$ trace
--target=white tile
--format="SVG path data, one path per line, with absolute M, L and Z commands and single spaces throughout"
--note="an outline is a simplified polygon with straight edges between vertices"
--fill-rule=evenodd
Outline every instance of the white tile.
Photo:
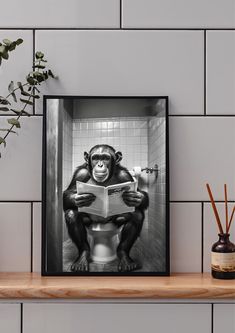
M 207 114 L 235 114 L 235 93 L 234 95 L 235 87 L 235 31 L 208 31 L 207 34 Z
M 171 239 L 170 243 L 171 257 L 171 272 L 200 272 L 201 270 L 201 204 L 197 203 L 171 203 L 170 208 L 170 235 Z
M 49 333 L 53 332 L 62 333 L 66 331 L 73 333 L 80 331 L 84 333 L 97 332 L 109 333 L 130 332 L 140 333 L 144 331 L 152 333 L 157 331 L 167 333 L 175 332 L 188 333 L 194 333 L 198 332 L 205 333 L 210 332 L 211 328 L 211 304 L 111 304 L 47 304 L 49 303 L 29 304 L 25 303 L 24 308 L 23 316 L 24 324 L 24 333 Z
M 0 224 L 0 271 L 4 272 L 25 271 L 30 272 L 31 254 L 31 212 L 29 203 L 0 203 L 0 217 L 1 215 Z
M 27 74 L 32 70 L 32 60 L 33 44 L 33 35 L 32 31 L 15 30 L 0 30 L 0 42 L 5 38 L 12 40 L 10 41 L 16 40 L 21 37 L 24 41 L 21 45 L 17 46 L 16 49 L 9 53 L 9 60 L 3 60 L 2 64 L 0 67 L 0 95 L 5 97 L 9 94 L 8 90 L 8 86 L 11 81 L 14 81 L 16 88 L 18 80 L 23 83 Z M 19 109 L 19 105 L 22 105 L 21 101 L 16 105 L 12 98 L 10 98 L 11 104 L 12 109 Z M 32 111 L 32 107 L 30 106 L 25 110 L 31 113 Z M 20 94 L 16 93 L 18 100 L 21 96 Z
M 59 76 L 59 80 L 50 80 L 42 90 L 48 94 L 87 95 L 170 95 L 170 112 L 174 114 L 203 114 L 203 31 L 197 31 L 36 31 L 36 48 L 44 51 L 50 65 L 55 73 Z M 42 108 L 37 107 L 37 113 L 42 112 Z
M 6 333 L 18 333 L 20 332 L 21 318 L 21 308 L 20 304 L 0 304 L 0 331 Z
M 34 203 L 33 206 L 33 272 L 41 272 L 41 230 L 42 226 L 41 215 L 41 203 Z
M 21 119 L 21 128 L 16 130 L 19 135 L 12 134 L 8 136 L 6 149 L 2 144 L 0 150 L 2 154 L 1 162 L 0 183 L 1 185 L 0 200 L 40 200 L 41 196 L 41 175 L 42 153 L 41 149 L 42 137 L 42 117 L 34 117 L 29 118 L 25 117 Z M 6 124 L 6 117 L 0 117 L 0 127 L 2 128 Z
M 214 307 L 214 328 L 213 332 L 215 333 L 226 332 L 235 332 L 235 304 L 215 304 Z
M 223 200 L 223 183 L 229 184 L 230 190 L 229 200 L 235 199 L 235 151 L 232 147 L 235 140 L 235 118 L 226 117 L 180 117 L 170 118 L 169 136 L 170 140 L 170 178 L 171 200 L 208 200 L 208 196 L 205 185 L 208 182 L 213 186 L 216 200 Z
M 204 206 L 204 271 L 210 271 L 211 269 L 211 248 L 213 244 L 217 241 L 218 241 L 218 233 L 219 233 L 215 219 L 212 207 L 211 207 L 210 203 L 205 203 Z M 220 217 L 220 218 L 225 230 L 225 211 L 224 204 L 220 203 L 216 203 Z M 230 239 L 234 244 L 235 242 L 235 223 L 233 223 L 230 232 Z M 234 204 L 229 204 L 229 218 L 232 211 Z M 228 190 L 230 190 L 230 187 L 228 187 Z
M 220 0 L 172 0 L 123 0 L 123 27 L 148 28 L 214 28 L 218 27 L 219 28 L 235 27 L 235 4 L 233 0 L 220 1 Z
M 1 19 L 1 27 L 14 27 L 18 28 L 23 27 L 30 27 L 35 28 L 39 27 L 58 28 L 114 28 L 120 26 L 120 0 L 69 0 L 69 2 L 49 0 L 41 0 L 40 4 L 35 4 L 35 2 L 28 0 L 24 0 L 20 2 L 17 0 L 12 0 L 14 1 L 4 3 L 4 14 Z

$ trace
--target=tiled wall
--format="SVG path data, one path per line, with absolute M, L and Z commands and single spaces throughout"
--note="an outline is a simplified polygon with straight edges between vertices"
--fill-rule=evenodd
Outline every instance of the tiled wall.
M 149 148 L 148 161 L 148 165 L 152 167 L 156 165 L 158 170 L 157 177 L 155 172 L 149 176 L 149 207 L 148 211 L 149 223 L 149 244 L 150 252 L 157 253 L 160 259 L 165 257 L 165 250 L 166 240 L 165 236 L 166 228 L 165 220 L 166 216 L 166 159 L 165 155 L 166 147 L 166 122 L 164 117 L 150 117 L 149 122 L 148 142 Z M 165 264 L 162 259 L 159 261 L 163 264 L 162 271 Z
M 64 118 L 63 123 L 63 158 L 63 186 L 62 186 L 64 191 L 65 190 L 69 184 L 71 179 L 73 163 L 73 158 L 72 160 L 73 154 L 72 155 L 73 145 L 73 126 L 72 119 L 69 113 L 65 111 L 63 114 Z
M 217 234 L 204 183 L 208 180 L 212 185 L 217 201 L 223 198 L 222 187 L 225 181 L 229 186 L 229 200 L 235 202 L 235 150 L 233 146 L 235 139 L 235 101 L 234 97 L 235 79 L 235 0 L 220 1 L 200 0 L 93 0 L 89 1 L 73 0 L 67 2 L 42 0 L 36 11 L 34 2 L 27 0 L 22 1 L 4 1 L 4 13 L 1 17 L 0 28 L 0 38 L 23 38 L 24 42 L 0 68 L 0 94 L 5 96 L 10 79 L 22 80 L 31 68 L 34 49 L 44 51 L 52 68 L 59 76 L 59 81 L 48 82 L 41 90 L 49 94 L 100 95 L 168 95 L 170 99 L 170 162 L 171 210 L 171 262 L 173 271 L 199 271 L 209 269 L 209 249 Z M 19 135 L 10 137 L 0 163 L 0 182 L 1 186 L 0 199 L 0 233 L 2 237 L 0 244 L 0 271 L 27 271 L 40 269 L 40 239 L 41 165 L 42 105 L 40 101 L 35 108 L 35 114 L 30 118 L 24 117 Z M 5 120 L 5 116 L 1 115 L 1 122 Z
M 148 119 L 144 117 L 129 117 L 121 118 L 115 117 L 117 118 L 106 118 L 88 119 L 74 120 L 73 127 L 73 170 L 79 165 L 84 163 L 84 157 L 83 155 L 84 151 L 90 150 L 95 144 L 108 144 L 121 151 L 123 155 L 122 164 L 130 170 L 131 170 L 136 166 L 146 167 L 148 164 Z
M 79 165 L 84 164 L 84 151 L 89 151 L 95 144 L 107 144 L 113 146 L 117 151 L 121 151 L 123 157 L 121 164 L 126 167 L 129 171 L 133 171 L 134 167 L 139 167 L 144 168 L 148 166 L 148 138 L 149 124 L 148 117 L 115 117 L 111 118 L 75 119 L 73 123 L 73 171 Z M 148 182 L 147 174 L 143 172 L 138 179 L 139 185 L 142 190 L 147 190 Z M 146 212 L 145 222 L 143 228 L 143 232 L 147 229 L 148 223 L 148 212 Z

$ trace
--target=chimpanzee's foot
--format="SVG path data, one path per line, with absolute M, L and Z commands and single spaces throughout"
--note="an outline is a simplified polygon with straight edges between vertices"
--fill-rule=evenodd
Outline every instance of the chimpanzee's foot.
M 124 252 L 120 252 L 122 253 L 118 253 L 119 262 L 118 267 L 118 271 L 123 272 L 134 271 L 132 270 L 140 269 L 141 267 L 140 265 L 131 259 L 129 255 L 128 255 Z
M 81 271 L 84 272 L 89 271 L 89 264 L 90 252 L 88 251 L 82 251 L 81 253 L 74 262 L 71 266 L 71 271 L 77 272 Z

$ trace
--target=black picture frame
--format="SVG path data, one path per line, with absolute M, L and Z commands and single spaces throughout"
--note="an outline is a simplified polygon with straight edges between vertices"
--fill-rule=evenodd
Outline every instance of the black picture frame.
M 47 95 L 43 95 L 43 123 L 42 152 L 43 156 L 42 161 L 42 249 L 41 272 L 42 276 L 170 276 L 170 252 L 169 235 L 170 231 L 169 188 L 169 131 L 168 108 L 168 96 L 105 96 Z M 52 193 L 63 191 L 60 183 L 59 187 L 54 178 L 52 183 L 48 174 L 56 174 L 56 180 L 62 177 L 62 166 L 55 169 L 55 163 L 62 160 L 61 151 L 52 152 L 55 147 L 47 147 L 50 140 L 48 132 L 48 115 L 50 115 L 50 110 L 48 110 L 48 103 L 73 103 L 74 100 L 83 101 L 103 101 L 107 100 L 120 101 L 120 100 L 127 101 L 134 100 L 138 101 L 149 100 L 158 100 L 164 102 L 165 134 L 165 203 L 164 236 L 164 269 L 157 271 L 153 270 L 149 271 L 140 271 L 140 270 L 128 272 L 110 271 L 98 271 L 80 272 L 64 271 L 63 267 L 61 254 L 63 250 L 62 231 L 63 225 L 57 226 L 60 219 L 62 225 L 63 223 L 61 216 L 63 215 L 61 202 L 55 207 Z M 50 128 L 51 132 L 56 131 L 61 132 L 63 123 L 58 116 L 56 126 Z M 58 136 L 56 143 L 57 147 L 61 147 L 62 143 Z M 58 114 L 62 113 L 60 106 L 57 109 Z M 117 113 L 116 117 L 121 117 Z

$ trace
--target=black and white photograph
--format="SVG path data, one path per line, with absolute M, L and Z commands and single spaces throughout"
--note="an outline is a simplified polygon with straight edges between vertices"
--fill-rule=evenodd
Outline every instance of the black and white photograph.
M 169 186 L 168 147 L 168 97 L 126 97 L 66 96 L 44 96 L 43 137 L 43 171 L 42 180 L 43 190 L 42 275 L 169 275 Z

